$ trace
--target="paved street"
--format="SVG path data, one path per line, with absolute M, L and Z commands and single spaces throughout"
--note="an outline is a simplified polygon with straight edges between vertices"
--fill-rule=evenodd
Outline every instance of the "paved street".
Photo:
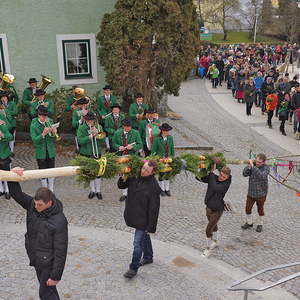
M 116 179 L 103 181 L 103 200 L 87 200 L 87 190 L 77 186 L 72 178 L 61 178 L 56 180 L 56 195 L 63 201 L 65 213 L 70 223 L 70 244 L 68 262 L 60 288 L 64 299 L 80 300 L 89 299 L 200 299 L 242 299 L 241 294 L 228 293 L 225 288 L 233 281 L 250 272 L 275 265 L 297 261 L 300 256 L 299 242 L 300 238 L 300 226 L 299 222 L 300 200 L 292 192 L 270 181 L 270 190 L 266 205 L 266 214 L 264 230 L 261 234 L 251 230 L 244 233 L 240 228 L 244 220 L 244 204 L 248 181 L 241 176 L 242 166 L 232 166 L 233 183 L 226 197 L 235 208 L 235 213 L 225 213 L 220 221 L 221 246 L 208 261 L 198 256 L 205 246 L 205 230 L 206 221 L 203 202 L 206 186 L 196 181 L 191 175 L 183 174 L 177 177 L 171 185 L 172 198 L 161 198 L 161 210 L 157 232 L 153 237 L 155 241 L 156 260 L 154 264 L 141 270 L 138 277 L 131 282 L 124 281 L 122 274 L 126 269 L 131 256 L 132 231 L 125 226 L 122 215 L 125 204 L 118 202 L 120 193 L 116 188 Z M 264 152 L 269 156 L 288 154 L 294 145 L 294 140 L 290 137 L 282 144 L 276 137 L 270 140 L 253 128 L 250 124 L 232 116 L 232 109 L 226 109 L 219 103 L 228 91 L 219 89 L 213 95 L 209 94 L 205 82 L 198 79 L 184 82 L 179 97 L 169 97 L 169 108 L 184 115 L 184 120 L 172 121 L 172 126 L 178 127 L 176 131 L 187 137 L 185 143 L 212 145 L 215 151 L 223 151 L 227 158 L 247 159 L 250 147 L 256 152 Z M 27 265 L 24 247 L 23 234 L 25 230 L 25 213 L 13 200 L 8 201 L 0 197 L 1 240 L 3 245 L 0 251 L 0 299 L 14 299 L 21 300 L 38 299 L 36 291 L 37 285 L 34 273 Z M 14 164 L 29 169 L 36 168 L 32 147 L 25 143 L 19 143 L 16 148 L 16 156 Z M 251 295 L 251 299 L 294 299 L 282 290 L 276 290 L 273 294 Z M 73 154 L 72 149 L 64 148 L 57 159 L 57 166 L 65 166 Z M 282 287 L 300 298 L 300 281 L 294 280 Z M 39 185 L 38 181 L 22 183 L 23 189 L 32 195 Z M 260 279 L 267 280 L 275 280 L 287 272 L 278 272 L 265 275 Z M 300 271 L 295 268 L 291 271 Z M 189 128 L 184 127 L 190 123 Z

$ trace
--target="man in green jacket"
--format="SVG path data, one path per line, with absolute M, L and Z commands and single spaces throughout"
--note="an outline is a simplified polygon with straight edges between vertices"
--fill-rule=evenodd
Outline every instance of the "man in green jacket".
M 40 105 L 37 112 L 38 117 L 33 119 L 31 123 L 30 130 L 31 139 L 32 139 L 35 150 L 35 155 L 39 169 L 55 168 L 55 158 L 56 154 L 55 145 L 55 136 L 57 133 L 57 129 L 52 127 L 54 121 L 48 117 L 49 113 L 47 107 Z M 49 188 L 53 193 L 54 189 L 54 178 L 42 178 L 41 181 L 42 186 Z
M 104 127 L 106 134 L 107 132 L 108 143 L 107 148 L 111 151 L 109 152 L 114 152 L 112 145 L 112 139 L 114 134 L 118 129 L 122 128 L 122 122 L 125 118 L 124 114 L 121 113 L 121 107 L 119 104 L 115 104 L 111 106 L 112 113 L 105 118 L 104 123 Z
M 157 155 L 164 158 L 173 158 L 175 154 L 174 150 L 174 146 L 173 137 L 169 134 L 172 129 L 172 128 L 169 124 L 165 123 L 163 123 L 160 127 L 161 132 L 160 132 L 159 136 L 154 138 L 154 142 L 152 148 L 152 154 Z M 170 183 L 168 179 L 165 179 L 167 175 L 166 173 L 159 173 L 159 184 L 162 191 L 160 196 L 171 196 L 170 189 Z
M 28 109 L 30 108 L 32 99 L 35 92 L 37 88 L 37 82 L 36 78 L 30 78 L 28 82 L 29 86 L 23 91 L 22 102 L 22 103 L 26 105 Z
M 160 132 L 160 120 L 158 119 L 158 115 L 155 110 L 152 109 L 148 109 L 144 111 L 145 116 L 145 120 L 141 120 L 139 123 L 139 130 L 143 144 L 143 148 L 144 150 L 145 156 L 149 156 L 151 153 L 151 149 L 153 144 L 154 138 L 158 136 Z
M 118 129 L 114 134 L 113 138 L 112 139 L 112 143 L 113 149 L 118 152 L 116 153 L 119 155 L 138 154 L 138 153 L 142 148 L 143 147 L 142 142 L 140 135 L 138 131 L 134 129 L 132 129 L 132 124 L 130 120 L 125 118 L 122 122 L 122 126 L 123 128 Z M 127 196 L 127 189 L 123 189 L 122 192 L 123 195 L 121 196 L 120 201 L 122 201 L 126 200 Z
M 79 146 L 77 138 L 77 132 L 78 128 L 84 121 L 83 117 L 87 114 L 88 110 L 89 102 L 90 101 L 88 97 L 84 97 L 85 96 L 82 97 L 76 101 L 76 108 L 73 110 L 72 115 L 72 127 L 74 132 L 75 138 L 76 149 L 76 153 L 79 153 Z
M 131 104 L 129 108 L 129 118 L 131 119 L 133 128 L 139 130 L 139 124 L 143 119 L 145 110 L 149 109 L 149 108 L 148 104 L 142 103 L 144 102 L 144 98 L 143 94 L 139 93 L 136 96 L 136 102 Z
M 10 156 L 11 158 L 12 153 L 9 146 L 9 142 L 13 139 L 13 137 L 9 131 L 4 121 L 0 119 L 0 169 L 3 170 L 10 170 L 10 165 L 11 161 Z M 5 198 L 9 200 L 10 196 L 8 186 L 6 181 L 0 181 L 0 196 L 5 195 Z
M 89 111 L 83 118 L 84 122 L 80 125 L 77 131 L 77 139 L 80 146 L 80 150 L 79 151 L 80 155 L 91 158 L 99 159 L 104 151 L 104 145 L 105 135 L 101 125 L 97 121 L 97 117 L 95 113 Z M 103 199 L 101 192 L 101 177 L 98 177 L 94 180 L 90 181 L 90 192 L 87 198 L 91 199 L 96 196 L 99 200 Z
M 102 119 L 109 113 L 111 112 L 111 106 L 115 104 L 117 104 L 117 99 L 115 95 L 114 97 L 111 93 L 112 88 L 108 85 L 106 85 L 103 89 L 104 95 L 100 96 L 97 100 L 96 105 L 96 112 L 99 118 Z
M 36 91 L 33 95 L 37 97 L 37 101 L 31 102 L 30 113 L 31 120 L 32 119 L 37 117 L 37 111 L 38 107 L 42 106 L 46 107 L 48 111 L 48 115 L 53 118 L 54 114 L 54 105 L 52 101 L 53 100 L 45 99 L 46 92 L 42 89 L 36 89 Z
M 7 91 L 0 91 L 0 103 L 4 108 L 4 113 L 6 116 L 6 118 L 9 123 L 10 124 L 8 129 L 13 136 L 13 140 L 9 142 L 10 147 L 12 152 L 14 151 L 15 133 L 16 127 L 17 107 L 16 103 L 12 100 L 11 100 L 9 96 L 11 94 Z

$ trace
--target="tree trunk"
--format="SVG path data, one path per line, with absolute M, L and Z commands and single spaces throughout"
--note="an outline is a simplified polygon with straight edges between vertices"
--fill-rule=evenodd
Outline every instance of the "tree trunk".
M 160 94 L 158 105 L 158 112 L 160 116 L 165 117 L 166 117 L 168 105 L 168 94 L 164 93 L 161 96 Z

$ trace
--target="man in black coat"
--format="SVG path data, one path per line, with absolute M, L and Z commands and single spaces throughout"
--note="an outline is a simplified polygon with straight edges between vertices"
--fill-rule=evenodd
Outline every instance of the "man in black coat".
M 61 279 L 66 261 L 68 241 L 68 235 L 67 220 L 63 213 L 63 207 L 61 202 L 56 198 L 52 191 L 47 188 L 42 187 L 37 190 L 34 198 L 22 192 L 21 185 L 17 182 L 8 182 L 9 191 L 15 201 L 27 210 L 26 224 L 27 222 L 27 231 L 25 235 L 25 246 L 30 263 L 30 266 L 34 266 L 40 284 L 39 291 L 39 296 L 41 300 L 60 300 L 56 286 Z M 10 171 L 22 176 L 24 168 L 15 168 Z
M 217 234 L 218 228 L 218 223 L 223 213 L 225 204 L 224 199 L 225 195 L 229 188 L 231 183 L 231 170 L 227 167 L 223 167 L 218 176 L 211 172 L 205 177 L 200 180 L 196 177 L 198 180 L 208 184 L 208 185 L 205 197 L 206 215 L 208 220 L 208 224 L 206 228 L 207 246 L 204 252 L 204 256 L 208 256 L 211 250 L 213 250 L 217 245 L 218 238 Z M 213 166 L 213 172 L 216 168 L 216 165 Z
M 128 270 L 123 276 L 130 279 L 136 275 L 139 267 L 153 262 L 153 252 L 151 240 L 149 233 L 155 233 L 158 219 L 160 204 L 160 196 L 161 190 L 156 179 L 155 179 L 154 174 L 157 169 L 157 164 L 153 161 L 147 161 L 141 169 L 140 176 L 137 178 L 132 177 L 125 180 L 121 177 L 118 182 L 118 188 L 123 189 L 128 188 L 128 195 L 125 204 L 124 219 L 127 225 L 128 226 L 136 229 L 134 239 L 134 249 L 131 263 Z

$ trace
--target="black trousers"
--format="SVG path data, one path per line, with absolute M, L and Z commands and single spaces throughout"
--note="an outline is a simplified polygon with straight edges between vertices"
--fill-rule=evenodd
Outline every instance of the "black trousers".
M 267 122 L 270 127 L 272 125 L 272 121 L 271 121 L 274 114 L 274 113 L 273 109 L 272 111 L 268 111 L 268 118 Z
M 40 170 L 41 169 L 54 168 L 55 166 L 55 158 L 48 158 L 48 157 L 45 159 L 37 159 L 37 163 Z
M 146 144 L 145 146 L 144 144 L 143 148 L 145 155 L 145 156 L 149 156 L 151 153 L 150 149 L 149 151 Z
M 56 286 L 47 286 L 47 280 L 50 278 L 51 268 L 46 268 L 40 269 L 36 267 L 35 268 L 37 277 L 40 284 L 39 289 L 39 296 L 41 300 L 60 300 L 60 299 Z
M 251 115 L 251 111 L 253 104 L 253 102 L 246 102 L 246 113 L 247 115 Z
M 10 171 L 8 170 L 10 170 L 10 166 L 11 160 L 9 156 L 8 158 L 4 159 L 0 159 L 0 170 Z

